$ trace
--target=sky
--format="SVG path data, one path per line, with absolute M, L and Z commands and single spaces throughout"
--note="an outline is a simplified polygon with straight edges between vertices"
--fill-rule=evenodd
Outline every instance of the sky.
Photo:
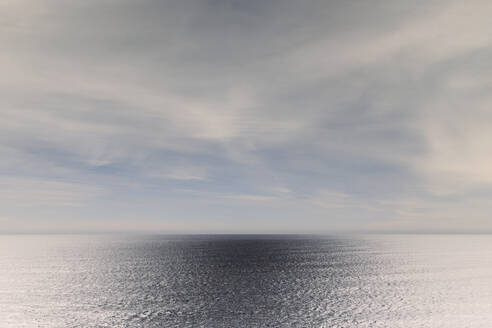
M 492 35 L 492 1 L 446 1 L 204 0 L 44 0 L 0 0 L 0 232 L 78 232 L 119 231 L 177 233 L 428 232 L 492 232 Z

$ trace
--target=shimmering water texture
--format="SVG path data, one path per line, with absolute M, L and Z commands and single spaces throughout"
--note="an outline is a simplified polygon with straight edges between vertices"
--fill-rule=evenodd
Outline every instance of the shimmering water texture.
M 492 327 L 492 236 L 401 235 L 318 238 L 295 236 L 188 236 L 174 237 L 50 235 L 0 236 L 0 328 L 41 327 L 316 327 Z

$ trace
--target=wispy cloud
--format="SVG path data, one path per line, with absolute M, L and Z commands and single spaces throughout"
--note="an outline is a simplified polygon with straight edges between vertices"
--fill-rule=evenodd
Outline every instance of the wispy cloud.
M 62 206 L 81 206 L 92 199 L 100 198 L 106 191 L 100 187 L 87 185 L 80 183 L 73 183 L 58 181 L 51 179 L 30 178 L 22 177 L 10 177 L 0 176 L 0 197 L 3 208 L 14 206 L 19 207 Z
M 156 171 L 150 171 L 148 176 L 163 179 L 186 180 L 197 180 L 202 181 L 207 180 L 207 175 L 205 169 L 200 167 L 175 167 L 168 170 Z
M 2 198 L 9 206 L 5 217 L 42 217 L 47 226 L 63 223 L 62 215 L 72 215 L 81 227 L 91 219 L 112 225 L 114 220 L 148 223 L 149 227 L 206 226 L 234 230 L 264 228 L 266 223 L 250 217 L 267 217 L 271 228 L 281 224 L 298 227 L 297 217 L 314 230 L 384 225 L 384 229 L 405 221 L 405 230 L 423 227 L 446 228 L 446 218 L 460 222 L 448 209 L 463 216 L 471 206 L 475 221 L 469 221 L 470 229 L 487 227 L 487 195 L 492 195 L 490 140 L 492 66 L 489 59 L 492 52 L 490 5 L 489 1 L 405 1 L 358 3 L 317 1 L 250 1 L 241 4 L 224 1 L 80 1 L 0 1 L 0 68 L 6 78 L 0 80 L 0 171 L 3 187 Z M 27 209 L 26 204 L 48 204 L 42 213 Z M 77 204 L 77 214 L 55 210 Z M 421 213 L 419 206 L 401 205 L 414 200 L 427 209 Z M 235 211 L 237 220 L 226 221 Z

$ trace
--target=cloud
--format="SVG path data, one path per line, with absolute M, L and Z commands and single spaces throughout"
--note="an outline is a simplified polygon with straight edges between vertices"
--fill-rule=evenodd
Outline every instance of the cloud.
M 204 168 L 197 167 L 176 167 L 169 170 L 161 172 L 149 172 L 149 176 L 164 179 L 187 180 L 207 180 L 207 175 Z
M 141 221 L 155 227 L 161 219 L 169 227 L 194 225 L 259 230 L 266 227 L 244 213 L 269 218 L 269 228 L 279 224 L 299 227 L 295 217 L 309 211 L 311 227 L 356 229 L 362 226 L 407 222 L 406 229 L 424 227 L 432 220 L 432 229 L 445 228 L 445 218 L 459 222 L 446 211 L 449 198 L 453 198 L 455 213 L 464 213 L 472 205 L 477 228 L 486 225 L 486 197 L 470 202 L 474 194 L 492 194 L 489 150 L 489 118 L 491 73 L 490 4 L 486 1 L 392 1 L 375 1 L 370 4 L 311 0 L 302 2 L 292 1 L 86 1 L 78 3 L 52 0 L 40 4 L 30 0 L 0 2 L 0 42 L 5 45 L 0 55 L 0 68 L 7 78 L 0 81 L 0 172 L 16 195 L 9 215 L 35 216 L 39 214 L 27 211 L 22 203 L 49 204 L 54 207 L 74 203 L 80 208 L 78 228 L 91 218 L 112 224 L 111 220 Z M 424 215 L 404 204 L 411 199 L 432 208 Z M 232 207 L 240 213 L 235 224 L 223 219 L 234 215 Z M 194 190 L 193 196 L 179 191 Z
M 0 179 L 0 198 L 4 208 L 13 206 L 18 207 L 60 206 L 80 206 L 84 203 L 93 199 L 103 196 L 105 191 L 101 187 L 87 185 L 80 183 L 74 183 L 55 181 L 51 179 L 46 179 L 19 177 L 2 176 Z
M 263 195 L 245 194 L 234 194 L 230 195 L 224 195 L 224 198 L 236 200 L 250 201 L 254 201 L 254 202 L 258 201 L 262 202 L 266 201 L 270 201 L 277 200 L 277 198 L 272 196 Z

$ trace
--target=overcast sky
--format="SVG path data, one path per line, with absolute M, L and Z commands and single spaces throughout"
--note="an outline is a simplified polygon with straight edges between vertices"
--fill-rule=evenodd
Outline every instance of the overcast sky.
M 492 232 L 492 1 L 458 1 L 194 0 L 93 0 L 75 1 L 0 0 L 0 232 L 56 231 L 267 232 L 393 231 L 420 232 Z

